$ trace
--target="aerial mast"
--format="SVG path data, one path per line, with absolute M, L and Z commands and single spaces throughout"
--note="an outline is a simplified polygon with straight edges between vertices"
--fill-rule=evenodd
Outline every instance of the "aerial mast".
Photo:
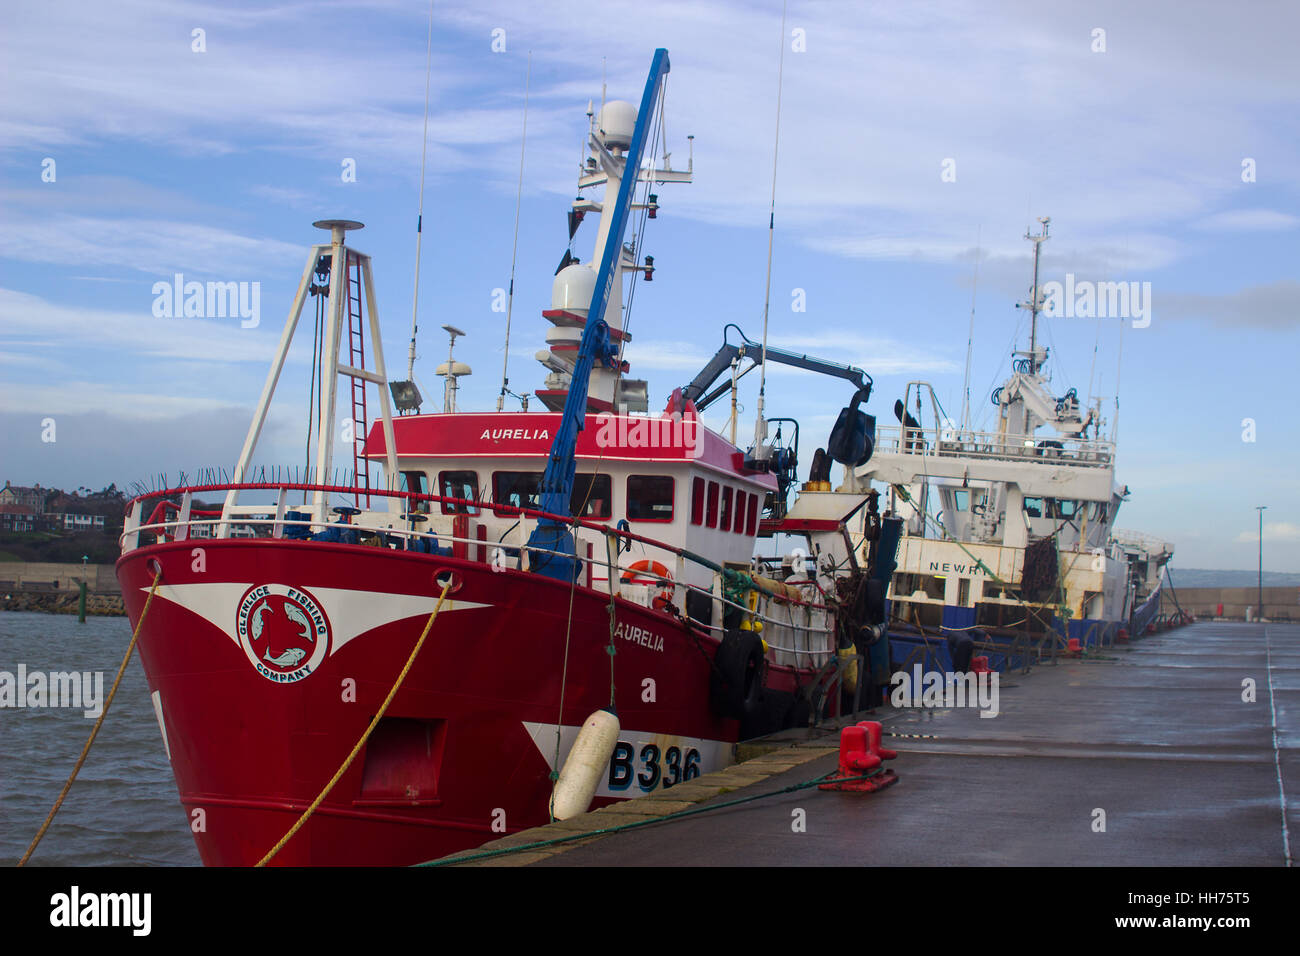
M 977 242 L 972 289 L 972 300 L 970 314 L 970 324 L 968 332 L 968 343 L 963 390 L 962 433 L 970 431 L 970 377 L 973 342 L 973 336 L 978 278 L 978 268 L 980 252 L 980 233 L 977 233 Z
M 1042 302 L 1039 290 L 1039 271 L 1041 243 L 1049 238 L 1050 217 L 1039 217 L 1041 233 L 1035 236 L 1027 231 L 1024 238 L 1035 243 L 1033 280 L 1030 301 L 1021 305 L 1031 310 L 1031 336 L 1029 354 L 1029 364 L 1030 374 L 1036 374 L 1041 366 L 1036 345 L 1036 323 Z

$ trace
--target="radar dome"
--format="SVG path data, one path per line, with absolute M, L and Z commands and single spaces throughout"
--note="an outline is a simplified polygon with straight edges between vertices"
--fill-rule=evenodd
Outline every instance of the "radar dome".
M 597 124 L 603 144 L 608 148 L 618 148 L 627 149 L 630 145 L 635 129 L 637 118 L 637 108 L 627 101 L 609 101 L 601 108 L 597 120 Z
M 575 264 L 562 269 L 553 281 L 552 308 L 565 310 L 586 316 L 596 285 L 596 277 L 594 271 L 585 265 Z

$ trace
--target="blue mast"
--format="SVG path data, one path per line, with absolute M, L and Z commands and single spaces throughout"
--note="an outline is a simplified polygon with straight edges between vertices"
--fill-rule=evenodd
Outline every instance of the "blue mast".
M 596 282 L 562 414 L 539 489 L 541 510 L 558 516 L 569 516 L 576 469 L 576 440 L 585 425 L 590 375 L 597 359 L 606 367 L 615 367 L 617 348 L 610 342 L 609 329 L 604 317 L 617 269 L 621 267 L 622 246 L 645 146 L 664 77 L 670 69 L 667 49 L 656 49 L 638 113 L 636 126 L 625 158 L 624 171 L 614 209 L 606 210 L 612 217 Z M 529 554 L 530 570 L 562 581 L 572 581 L 577 573 L 576 546 L 566 523 L 550 519 L 540 519 L 528 542 Z

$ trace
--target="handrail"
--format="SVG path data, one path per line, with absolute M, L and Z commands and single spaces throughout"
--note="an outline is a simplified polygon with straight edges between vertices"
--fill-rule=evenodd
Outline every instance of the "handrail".
M 511 516 L 556 521 L 660 549 L 723 575 L 727 579 L 791 605 L 827 610 L 836 610 L 823 603 L 796 600 L 773 592 L 754 580 L 752 575 L 723 566 L 685 548 L 614 527 L 574 516 L 562 516 L 540 510 L 472 499 L 388 489 L 371 489 L 369 495 L 485 509 Z M 255 482 L 251 483 L 222 483 L 179 487 L 149 492 L 130 499 L 127 504 L 128 513 L 138 502 L 171 495 L 230 490 L 321 491 L 328 493 L 353 494 L 355 487 L 291 482 Z M 148 531 L 156 525 L 149 523 L 123 529 L 119 539 L 119 548 L 127 535 Z M 376 533 L 421 535 L 411 529 L 373 528 Z M 321 525 L 319 520 L 291 521 L 281 519 L 280 524 Z M 226 524 L 250 524 L 255 522 L 232 515 Z M 357 525 L 329 522 L 327 526 L 361 528 Z M 548 549 L 526 545 L 520 546 L 546 554 Z M 219 524 L 223 522 L 191 522 L 186 524 Z M 472 544 L 485 544 L 475 539 Z M 426 533 L 424 537 L 437 537 Z
M 1059 443 L 1051 445 L 1042 444 L 1036 438 L 1031 445 L 1022 444 L 1027 438 L 1010 436 L 995 432 L 974 432 L 931 426 L 880 425 L 877 429 L 877 450 L 931 457 L 969 457 L 1038 460 L 1056 464 L 1098 467 L 1109 465 L 1113 459 L 1115 443 L 1109 440 L 1060 437 L 1042 440 Z
M 646 587 L 661 587 L 669 585 L 700 593 L 727 606 L 734 608 L 776 628 L 782 628 L 794 631 L 830 635 L 834 631 L 829 627 L 812 627 L 766 615 L 729 599 L 723 595 L 716 595 L 709 589 L 687 581 L 661 577 L 640 571 L 638 576 L 647 579 Z M 436 533 L 350 523 L 330 526 L 348 528 L 360 532 L 416 538 L 432 539 L 436 541 L 497 548 L 511 548 L 518 551 L 528 550 L 551 555 L 561 555 L 559 551 L 525 544 L 510 547 L 499 542 L 494 544 L 483 540 Z M 128 533 L 167 531 L 183 526 L 216 526 L 228 522 L 219 517 L 208 520 L 173 521 L 153 522 L 122 533 L 119 538 L 125 537 Z M 310 519 L 277 521 L 273 518 L 255 519 L 239 523 L 311 527 L 319 523 Z M 835 649 L 804 649 L 783 647 L 769 643 L 769 647 L 792 654 L 821 655 L 833 654 Z M 825 606 L 800 602 L 783 598 L 779 601 L 787 607 L 800 606 L 810 609 L 836 610 Z M 574 560 L 590 563 L 594 568 L 607 566 L 602 558 L 577 555 Z M 711 631 L 724 629 L 690 618 L 686 619 L 691 625 Z M 623 582 L 620 587 L 636 586 Z

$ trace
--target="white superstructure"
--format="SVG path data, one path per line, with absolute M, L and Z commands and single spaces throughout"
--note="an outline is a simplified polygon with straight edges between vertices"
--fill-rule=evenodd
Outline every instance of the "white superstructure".
M 1043 371 L 1049 350 L 1038 344 L 1036 322 L 1044 303 L 1038 280 L 1039 246 L 1048 236 L 1049 219 L 1043 218 L 1041 234 L 1025 236 L 1035 243 L 1034 281 L 1024 307 L 1031 311 L 1030 349 L 1016 352 L 1011 376 L 991 395 L 1000 412 L 996 432 L 975 431 L 955 424 L 945 414 L 929 382 L 912 382 L 894 409 L 900 424 L 878 427 L 875 455 L 855 472 L 858 479 L 883 483 L 881 511 L 903 517 L 905 524 L 889 598 L 895 603 L 894 618 L 923 627 L 1009 626 L 1027 618 L 1026 604 L 1065 619 L 1110 622 L 1125 620 L 1130 608 L 1159 586 L 1160 570 L 1173 554 L 1169 543 L 1114 532 L 1117 511 L 1130 492 L 1115 479 L 1115 444 L 1103 436 L 1099 400 L 1083 409 L 1073 388 L 1057 397 Z M 1046 539 L 1055 552 L 1061 588 L 1052 594 L 1022 592 L 1026 548 Z

